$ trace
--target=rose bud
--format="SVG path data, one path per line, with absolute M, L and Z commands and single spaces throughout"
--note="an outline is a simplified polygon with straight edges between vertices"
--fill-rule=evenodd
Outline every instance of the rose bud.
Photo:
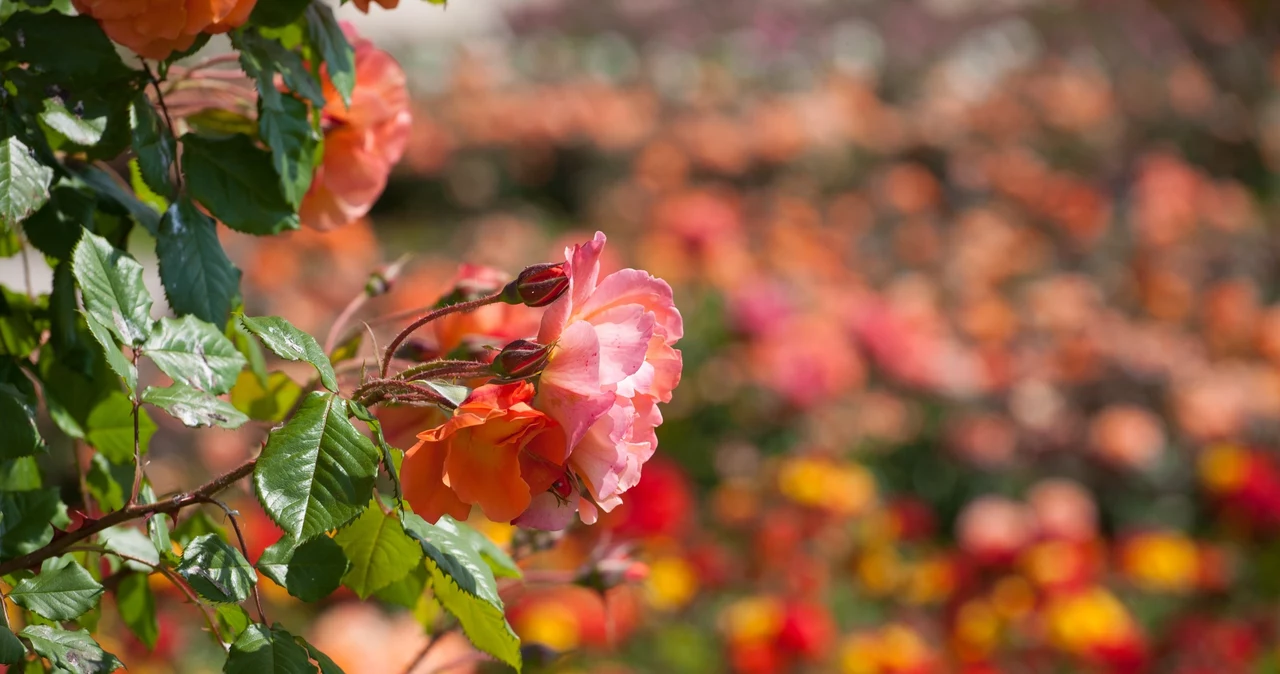
M 550 356 L 551 346 L 520 338 L 508 344 L 496 356 L 491 365 L 492 372 L 503 382 L 511 382 L 529 378 L 540 374 L 545 367 Z
M 501 300 L 509 304 L 523 304 L 530 307 L 545 307 L 557 299 L 569 288 L 569 279 L 564 268 L 564 263 L 544 263 L 527 267 L 516 278 L 503 289 Z

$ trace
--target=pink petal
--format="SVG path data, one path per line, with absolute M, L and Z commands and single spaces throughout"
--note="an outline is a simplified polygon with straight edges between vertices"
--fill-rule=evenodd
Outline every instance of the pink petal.
M 538 395 L 534 406 L 556 420 L 564 429 L 566 437 L 566 458 L 594 422 L 607 412 L 613 403 L 614 394 L 600 388 L 600 345 L 593 326 L 580 320 L 573 323 L 564 331 L 540 380 Z
M 605 235 L 598 231 L 592 241 L 565 249 L 566 268 L 570 281 L 569 288 L 562 297 L 548 307 L 543 317 L 538 336 L 538 341 L 545 344 L 555 341 L 579 307 L 595 289 L 599 270 L 599 258 L 606 241 Z
M 552 492 L 543 492 L 533 497 L 528 509 L 511 523 L 516 526 L 551 531 L 556 531 L 564 529 L 571 523 L 576 512 L 576 498 L 571 497 L 570 502 L 562 503 Z
M 654 315 L 638 305 L 625 305 L 597 314 L 592 322 L 600 345 L 600 387 L 611 387 L 623 379 L 636 373 L 645 362 L 645 357 L 654 329 Z
M 576 315 L 586 320 L 593 320 L 593 316 L 614 307 L 629 304 L 637 304 L 655 313 L 658 329 L 665 337 L 668 344 L 674 343 L 683 336 L 683 324 L 681 315 L 674 305 L 672 290 L 667 283 L 643 271 L 632 269 L 623 269 L 604 278 L 585 301 L 577 304 Z

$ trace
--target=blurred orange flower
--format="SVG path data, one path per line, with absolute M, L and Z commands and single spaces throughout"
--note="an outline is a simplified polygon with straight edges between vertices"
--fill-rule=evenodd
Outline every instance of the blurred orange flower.
M 76 10 L 97 20 L 109 38 L 144 57 L 158 60 L 167 58 L 174 52 L 190 48 L 200 33 L 224 33 L 244 23 L 258 0 L 72 0 Z

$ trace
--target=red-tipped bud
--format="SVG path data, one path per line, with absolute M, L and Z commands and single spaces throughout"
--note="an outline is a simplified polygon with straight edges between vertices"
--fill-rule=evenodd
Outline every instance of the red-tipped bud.
M 551 346 L 542 344 L 526 339 L 520 339 L 507 344 L 495 357 L 491 365 L 492 372 L 502 381 L 516 381 L 529 378 L 540 374 L 545 367 L 550 357 Z
M 544 263 L 527 267 L 517 277 L 503 289 L 502 300 L 510 304 L 522 304 L 532 307 L 541 307 L 549 305 L 561 296 L 569 288 L 569 278 L 566 272 L 564 263 Z

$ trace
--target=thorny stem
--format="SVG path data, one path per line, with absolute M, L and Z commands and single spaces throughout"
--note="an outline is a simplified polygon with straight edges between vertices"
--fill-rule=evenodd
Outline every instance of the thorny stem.
M 451 409 L 455 409 L 457 405 L 433 389 L 405 381 L 384 379 L 372 381 L 357 389 L 352 395 L 352 400 L 368 407 L 390 397 L 398 397 L 391 391 L 396 390 L 404 391 L 410 398 L 420 398 L 437 405 Z
M 217 506 L 223 510 L 230 522 L 238 540 L 241 551 L 247 562 L 249 558 L 246 542 L 239 525 L 235 512 L 224 503 L 211 496 L 205 496 L 200 499 L 207 503 Z M 260 623 L 269 624 L 264 612 L 257 583 L 253 583 L 252 588 L 252 594 L 259 617 Z
M 30 553 L 0 563 L 0 577 L 18 570 L 35 567 L 45 560 L 58 555 L 68 548 L 104 530 L 123 523 L 157 514 L 175 514 L 181 510 L 216 494 L 253 472 L 257 459 L 253 457 L 230 471 L 194 489 L 151 504 L 132 504 L 92 521 L 86 521 L 79 529 L 64 533 L 45 546 Z
M 135 465 L 134 478 L 131 494 L 128 504 L 132 505 L 137 503 L 144 475 L 140 446 L 140 399 L 135 382 L 132 398 L 133 444 Z M 132 353 L 132 364 L 136 371 L 139 352 L 135 349 Z
M 437 360 L 423 363 L 410 367 L 396 375 L 394 379 L 406 381 L 412 381 L 423 377 L 419 375 L 430 375 L 436 378 L 454 378 L 466 376 L 482 376 L 491 373 L 490 366 L 476 361 L 460 360 Z
M 385 379 L 392 359 L 397 349 L 413 332 L 432 321 L 449 314 L 461 311 L 470 311 L 500 301 L 501 290 L 494 294 L 471 301 L 454 304 L 432 311 L 415 321 L 403 330 L 394 338 L 385 351 L 380 371 L 380 376 Z

